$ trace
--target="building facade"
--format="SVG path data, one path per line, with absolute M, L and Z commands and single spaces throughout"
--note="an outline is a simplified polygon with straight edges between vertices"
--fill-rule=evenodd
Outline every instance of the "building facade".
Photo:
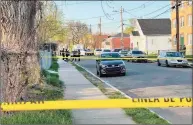
M 145 52 L 148 54 L 157 54 L 159 50 L 170 50 L 172 49 L 171 36 L 171 23 L 170 19 L 136 19 L 132 21 L 132 24 L 134 28 L 134 32 L 133 30 L 130 37 L 131 39 L 131 45 L 133 49 L 137 49 Z
M 180 35 L 179 38 L 179 42 L 180 46 L 186 45 L 186 55 L 192 55 L 192 0 L 188 0 L 190 1 L 183 1 L 180 3 L 179 10 L 179 31 Z M 171 12 L 171 19 L 172 23 L 171 28 L 172 46 L 172 47 L 175 51 L 177 49 L 176 30 L 176 12 L 175 7 L 173 8 Z M 172 6 L 175 6 L 176 4 L 175 0 L 172 0 L 171 3 Z
M 110 50 L 114 49 L 118 49 L 122 47 L 121 38 L 121 33 L 119 33 L 115 35 L 108 38 L 103 41 L 102 46 L 103 49 L 112 49 Z M 129 50 L 130 48 L 130 35 L 128 34 L 123 33 L 123 45 L 124 49 Z

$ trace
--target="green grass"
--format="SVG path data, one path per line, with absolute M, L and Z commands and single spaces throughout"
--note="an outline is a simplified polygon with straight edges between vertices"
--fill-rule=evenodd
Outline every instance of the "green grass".
M 1 124 L 70 124 L 72 123 L 71 118 L 71 114 L 69 110 L 48 110 L 46 111 L 39 111 L 23 112 L 19 112 L 11 116 L 5 116 L 1 117 Z
M 170 124 L 167 121 L 161 118 L 156 114 L 151 112 L 149 109 L 145 108 L 124 108 L 123 110 L 125 111 L 126 115 L 130 116 L 136 123 L 141 124 Z M 108 98 L 113 99 L 127 99 L 126 97 L 121 94 L 121 93 L 114 90 L 114 92 L 108 92 L 108 90 L 104 87 L 103 83 L 99 82 L 99 80 L 95 78 L 92 78 L 94 77 L 90 75 L 90 74 L 80 67 L 74 64 L 73 64 L 76 68 L 78 70 L 92 83 L 102 91 L 100 92 L 103 92 Z M 96 80 L 93 80 L 94 79 Z
M 37 111 L 19 112 L 15 112 L 15 113 L 11 115 L 7 115 L 1 116 L 0 121 L 1 124 L 69 124 L 67 125 L 72 124 L 72 115 L 70 110 L 47 110 L 43 111 Z M 44 86 L 46 87 L 34 88 L 30 88 L 30 91 L 27 92 L 31 95 L 33 95 L 32 99 L 33 101 L 37 99 L 37 97 L 40 97 L 42 101 L 43 100 L 59 100 L 63 99 L 64 95 L 63 82 L 59 80 L 59 75 L 54 73 L 49 73 L 48 71 L 44 70 L 41 73 L 42 76 L 45 77 L 45 81 L 48 83 Z M 55 63 L 57 63 L 56 59 L 55 58 L 50 69 L 57 71 L 58 71 L 59 65 Z M 34 95 L 35 98 L 33 98 Z
M 48 85 L 49 84 L 57 87 L 62 87 L 63 84 L 62 83 L 59 79 L 60 78 L 54 75 L 49 75 L 51 76 L 46 77 L 46 81 Z
M 125 113 L 133 118 L 133 120 L 137 122 L 139 124 L 169 124 L 168 122 L 161 118 L 160 119 L 158 115 L 153 113 L 148 110 L 150 109 L 142 108 L 127 108 L 123 110 L 125 111 Z
M 57 58 L 52 58 L 52 66 L 51 64 L 50 70 L 52 70 L 58 72 L 59 64 L 57 62 Z

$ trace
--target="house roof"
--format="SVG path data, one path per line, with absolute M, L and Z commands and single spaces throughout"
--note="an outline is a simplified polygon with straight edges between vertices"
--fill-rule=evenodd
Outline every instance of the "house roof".
M 171 34 L 171 23 L 170 19 L 138 19 L 139 24 L 145 36 L 146 35 L 158 35 L 159 33 L 159 35 L 163 34 L 161 35 Z
M 137 31 L 132 31 L 132 35 L 135 36 L 140 36 L 139 32 Z
M 121 37 L 121 33 L 119 33 L 113 36 L 110 37 Z M 130 37 L 130 35 L 125 33 L 123 33 L 123 37 Z

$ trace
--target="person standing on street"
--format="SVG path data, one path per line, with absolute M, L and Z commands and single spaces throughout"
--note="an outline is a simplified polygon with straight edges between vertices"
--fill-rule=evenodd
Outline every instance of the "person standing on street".
M 65 51 L 63 47 L 62 53 L 63 59 L 64 60 L 65 55 Z
M 186 54 L 186 46 L 184 44 L 183 49 L 183 53 L 185 57 Z
M 78 58 L 79 56 L 78 61 L 80 61 L 80 49 L 78 49 Z
M 67 48 L 65 52 L 66 56 L 66 61 L 68 61 L 69 52 Z

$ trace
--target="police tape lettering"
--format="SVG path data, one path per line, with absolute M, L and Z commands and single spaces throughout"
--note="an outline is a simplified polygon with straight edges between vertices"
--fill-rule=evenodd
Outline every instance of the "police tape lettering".
M 86 109 L 90 108 L 94 109 L 103 108 L 158 108 L 181 107 L 192 107 L 192 98 L 135 98 L 131 99 L 117 99 L 97 100 L 73 100 L 53 101 L 40 101 L 24 102 L 4 103 L 1 104 L 0 108 L 2 108 L 2 111 L 21 111 L 40 110 L 48 110 L 67 109 Z

